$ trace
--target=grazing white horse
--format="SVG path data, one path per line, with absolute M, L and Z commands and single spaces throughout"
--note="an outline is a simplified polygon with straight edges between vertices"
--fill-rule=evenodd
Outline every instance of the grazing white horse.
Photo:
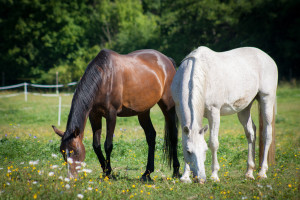
M 205 168 L 204 164 L 206 157 L 207 145 L 204 139 L 204 134 L 208 129 L 207 124 L 203 129 L 202 124 L 203 116 L 209 120 L 210 136 L 209 146 L 212 152 L 212 173 L 211 178 L 216 181 L 219 181 L 218 172 L 220 168 L 217 158 L 217 151 L 219 146 L 218 137 L 220 122 L 220 116 L 229 115 L 237 113 L 240 122 L 243 126 L 248 142 L 248 157 L 246 177 L 254 180 L 253 171 L 255 168 L 255 150 L 256 128 L 251 118 L 250 109 L 254 100 L 258 99 L 263 125 L 263 156 L 260 165 L 259 177 L 266 178 L 266 173 L 268 168 L 267 157 L 269 148 L 272 141 L 272 123 L 276 98 L 276 93 L 278 76 L 277 67 L 272 58 L 262 51 L 256 48 L 247 47 L 235 49 L 224 52 L 215 52 L 206 47 L 199 47 L 188 55 L 182 62 L 173 80 L 171 88 L 173 98 L 175 102 L 176 112 L 180 121 L 182 129 L 182 140 L 185 163 L 185 169 L 180 181 L 187 182 L 191 182 L 189 175 L 191 170 L 196 181 L 203 183 L 206 181 Z

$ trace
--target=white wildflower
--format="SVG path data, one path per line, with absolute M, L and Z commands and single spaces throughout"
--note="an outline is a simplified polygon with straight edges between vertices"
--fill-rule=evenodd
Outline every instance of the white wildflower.
M 59 157 L 55 154 L 53 152 L 51 156 L 54 158 L 56 158 Z
M 37 161 L 29 161 L 29 165 L 37 165 L 39 162 L 39 160 L 35 160 Z
M 84 196 L 82 194 L 78 194 L 77 196 L 79 199 L 83 199 Z
M 66 189 L 70 189 L 70 185 L 68 184 L 66 184 L 65 187 Z
M 77 170 L 81 169 L 81 166 L 76 166 L 75 170 L 76 169 Z
M 91 191 L 93 189 L 91 187 L 87 187 L 89 188 L 87 189 Z
M 23 162 L 19 163 L 22 165 L 25 163 Z
M 270 185 L 266 185 L 266 187 L 267 187 L 271 190 L 272 190 L 272 186 Z
M 63 180 L 63 177 L 61 176 L 57 177 L 61 180 Z
M 83 169 L 82 171 L 87 173 L 91 173 L 93 171 L 90 169 Z
M 53 165 L 49 167 L 52 169 L 54 169 L 58 167 L 58 165 Z
M 66 181 L 64 182 L 69 182 L 71 180 L 68 178 L 63 179 Z
M 81 162 L 81 166 L 84 167 L 86 166 L 86 163 L 85 162 Z
M 37 184 L 37 181 L 34 181 L 31 183 L 36 184 Z
M 73 159 L 71 158 L 67 158 L 67 162 L 70 164 L 74 163 L 73 162 Z
M 54 174 L 54 172 L 49 172 L 48 176 L 53 176 Z

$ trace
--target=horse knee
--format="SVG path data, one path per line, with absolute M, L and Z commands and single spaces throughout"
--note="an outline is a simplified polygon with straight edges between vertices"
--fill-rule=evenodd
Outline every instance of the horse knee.
M 255 134 L 253 131 L 248 131 L 246 132 L 246 136 L 247 138 L 249 143 L 251 143 L 255 142 L 256 139 Z
M 101 149 L 101 147 L 100 143 L 93 143 L 93 145 L 92 145 L 94 150 L 96 151 L 100 149 Z
M 106 141 L 104 145 L 105 151 L 107 153 L 111 153 L 113 148 L 113 144 L 112 143 L 108 144 Z
M 265 139 L 265 143 L 266 145 L 270 145 L 272 141 L 272 127 L 271 126 L 267 126 L 264 132 Z
M 219 141 L 216 139 L 212 140 L 210 140 L 210 142 L 209 146 L 211 150 L 217 150 L 219 147 Z

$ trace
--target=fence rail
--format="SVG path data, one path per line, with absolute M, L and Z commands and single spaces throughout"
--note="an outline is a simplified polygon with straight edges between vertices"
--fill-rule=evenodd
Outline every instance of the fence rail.
M 59 94 L 58 88 L 74 86 L 79 82 L 73 82 L 63 85 L 65 84 L 48 85 L 34 84 L 23 82 L 25 83 L 15 84 L 17 85 L 6 86 L 0 87 L 0 91 L 3 90 L 16 89 L 14 88 L 24 87 L 24 93 L 20 92 L 9 94 L 4 95 L 0 95 L 0 98 L 12 97 L 24 94 L 24 98 L 26 103 L 27 101 L 27 96 L 29 92 L 27 87 L 29 86 L 37 88 L 56 88 L 56 93 L 54 94 L 48 94 L 36 93 L 32 93 L 33 95 L 37 95 L 49 97 L 58 97 L 59 102 L 58 105 L 58 126 L 60 126 L 61 116 L 61 97 Z

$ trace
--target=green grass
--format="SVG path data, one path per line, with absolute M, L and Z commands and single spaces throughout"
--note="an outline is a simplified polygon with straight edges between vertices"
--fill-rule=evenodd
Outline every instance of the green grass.
M 221 168 L 219 172 L 220 182 L 216 183 L 210 180 L 204 185 L 194 184 L 185 184 L 176 179 L 171 178 L 172 171 L 163 160 L 163 135 L 164 119 L 158 107 L 154 107 L 151 113 L 152 120 L 157 132 L 155 166 L 155 172 L 151 175 L 155 182 L 147 184 L 138 181 L 145 169 L 147 158 L 147 146 L 144 134 L 138 123 L 137 117 L 127 118 L 118 118 L 114 141 L 114 147 L 112 155 L 112 166 L 116 179 L 110 180 L 102 178 L 102 171 L 92 147 L 92 135 L 90 124 L 86 125 L 84 144 L 86 148 L 86 168 L 92 169 L 92 173 L 81 173 L 77 180 L 65 181 L 67 170 L 59 152 L 60 138 L 53 132 L 51 125 L 57 125 L 58 98 L 28 95 L 28 102 L 24 102 L 24 95 L 0 99 L 0 199 L 77 199 L 78 194 L 83 194 L 85 199 L 218 199 L 299 199 L 299 164 L 300 150 L 299 146 L 300 126 L 299 122 L 300 116 L 300 89 L 283 86 L 278 89 L 276 125 L 276 165 L 270 167 L 265 180 L 247 180 L 243 177 L 247 167 L 247 142 L 242 127 L 239 123 L 236 115 L 222 117 L 219 137 L 220 145 L 218 156 Z M 62 125 L 58 128 L 65 129 L 72 96 L 62 96 Z M 211 155 L 209 150 L 206 162 L 206 175 L 210 176 Z M 254 122 L 258 127 L 257 104 L 253 105 L 252 114 Z M 183 159 L 180 132 L 179 157 L 181 164 L 181 174 L 183 170 Z M 30 165 L 29 162 L 39 160 L 38 165 Z M 102 136 L 102 144 L 105 139 L 105 125 Z M 49 176 L 49 172 L 54 172 L 54 176 Z M 207 119 L 203 122 L 207 125 Z M 205 139 L 208 140 L 208 133 Z M 52 169 L 56 164 L 57 168 Z M 51 155 L 56 154 L 56 158 Z M 65 187 L 69 185 L 69 190 Z M 256 162 L 258 165 L 258 156 Z

